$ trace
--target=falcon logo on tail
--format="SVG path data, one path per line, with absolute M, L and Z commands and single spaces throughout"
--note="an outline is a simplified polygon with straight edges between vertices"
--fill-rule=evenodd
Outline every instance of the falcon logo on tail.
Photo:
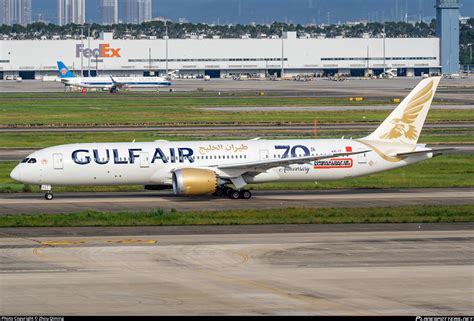
M 413 125 L 416 120 L 418 116 L 425 106 L 426 103 L 430 101 L 433 95 L 433 81 L 430 81 L 424 88 L 411 99 L 403 111 L 403 114 L 401 118 L 395 118 L 390 122 L 394 125 L 389 131 L 380 136 L 381 139 L 387 139 L 392 140 L 403 136 L 410 140 L 417 140 L 419 134 L 415 126 Z

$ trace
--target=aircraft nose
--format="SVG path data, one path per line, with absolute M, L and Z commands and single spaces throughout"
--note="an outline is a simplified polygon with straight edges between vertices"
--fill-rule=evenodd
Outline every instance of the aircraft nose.
M 20 173 L 20 169 L 19 166 L 16 166 L 10 174 L 10 177 L 15 180 L 18 181 L 20 181 L 21 177 Z

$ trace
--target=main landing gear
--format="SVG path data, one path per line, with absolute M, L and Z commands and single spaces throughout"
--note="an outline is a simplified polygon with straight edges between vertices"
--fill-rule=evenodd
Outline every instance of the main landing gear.
M 231 199 L 249 199 L 253 196 L 249 190 L 235 190 L 231 188 L 227 187 L 218 187 L 213 195 L 219 197 L 228 197 Z

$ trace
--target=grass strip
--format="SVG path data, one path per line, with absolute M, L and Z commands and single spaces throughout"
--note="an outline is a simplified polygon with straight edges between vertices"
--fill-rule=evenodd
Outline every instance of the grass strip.
M 226 122 L 230 123 L 237 122 L 241 123 L 262 122 L 306 122 L 316 120 L 320 123 L 362 121 L 381 121 L 387 117 L 390 111 L 363 110 L 365 105 L 392 105 L 388 101 L 378 100 L 370 100 L 359 102 L 350 102 L 346 99 L 335 98 L 231 97 L 178 98 L 147 95 L 140 96 L 132 95 L 74 95 L 56 94 L 46 98 L 40 95 L 32 95 L 27 99 L 21 95 L 0 95 L 0 125 L 44 126 L 53 125 L 59 126 L 74 125 L 109 125 L 118 124 L 127 125 L 142 124 L 191 123 L 195 122 L 204 123 Z M 200 107 L 253 106 L 259 107 L 272 106 L 328 106 L 337 106 L 348 105 L 360 107 L 360 110 L 338 111 L 311 111 L 293 112 L 257 111 L 245 112 L 241 111 L 227 112 L 201 109 Z M 432 122 L 447 121 L 474 121 L 474 110 L 432 110 L 428 116 L 428 121 Z
M 195 212 L 179 212 L 175 210 L 167 211 L 160 209 L 149 212 L 124 212 L 120 213 L 86 212 L 67 214 L 6 215 L 0 217 L 0 227 L 70 227 L 93 226 L 171 226 L 194 225 L 247 225 L 270 224 L 333 224 L 388 223 L 427 223 L 474 222 L 474 205 L 466 205 L 464 206 L 415 206 L 368 208 L 325 208 L 317 209 L 295 208 L 251 210 L 238 210 Z
M 317 120 L 319 124 L 330 123 L 370 121 L 380 123 L 389 115 L 388 111 L 367 110 L 329 111 L 278 112 L 272 111 L 224 112 L 203 110 L 198 108 L 182 107 L 150 107 L 146 109 L 140 108 L 105 108 L 101 110 L 94 110 L 88 107 L 74 109 L 58 107 L 53 110 L 43 109 L 39 107 L 29 107 L 20 112 L 14 111 L 7 111 L 0 107 L 0 125 L 19 126 L 46 126 L 50 125 L 61 126 L 73 126 L 92 125 L 96 126 L 129 125 L 154 125 L 174 123 L 264 123 L 282 123 L 305 122 Z M 474 121 L 474 110 L 431 110 L 427 118 L 427 122 L 466 121 Z

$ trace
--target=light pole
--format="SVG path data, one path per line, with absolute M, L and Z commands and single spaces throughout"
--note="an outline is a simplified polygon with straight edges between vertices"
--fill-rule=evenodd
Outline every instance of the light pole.
M 82 25 L 79 27 L 81 30 L 81 48 L 85 47 L 84 46 L 84 40 L 83 42 L 84 32 L 85 27 L 86 26 Z M 81 57 L 81 77 L 85 76 L 84 75 L 83 70 L 83 49 L 80 53 Z
M 91 65 L 91 55 L 89 55 L 88 60 L 88 77 L 91 77 L 90 71 Z M 88 26 L 88 47 L 89 51 L 91 47 L 90 30 L 90 26 Z
M 147 76 L 151 76 L 152 68 L 152 48 L 149 48 L 149 75 Z
M 470 65 L 472 61 L 472 46 L 473 44 L 471 43 L 469 44 L 468 45 L 470 49 L 470 57 L 468 65 L 468 73 L 470 73 Z
M 383 71 L 385 77 L 386 67 L 386 40 L 385 27 L 385 23 L 384 21 L 383 32 Z
M 282 26 L 281 38 L 282 36 L 281 50 L 282 48 L 281 65 L 281 78 L 283 81 L 284 75 L 284 29 Z
M 165 19 L 165 28 L 166 32 L 165 36 L 166 44 L 166 75 L 168 75 L 169 67 L 169 63 L 168 43 L 169 36 L 168 33 L 167 21 Z

